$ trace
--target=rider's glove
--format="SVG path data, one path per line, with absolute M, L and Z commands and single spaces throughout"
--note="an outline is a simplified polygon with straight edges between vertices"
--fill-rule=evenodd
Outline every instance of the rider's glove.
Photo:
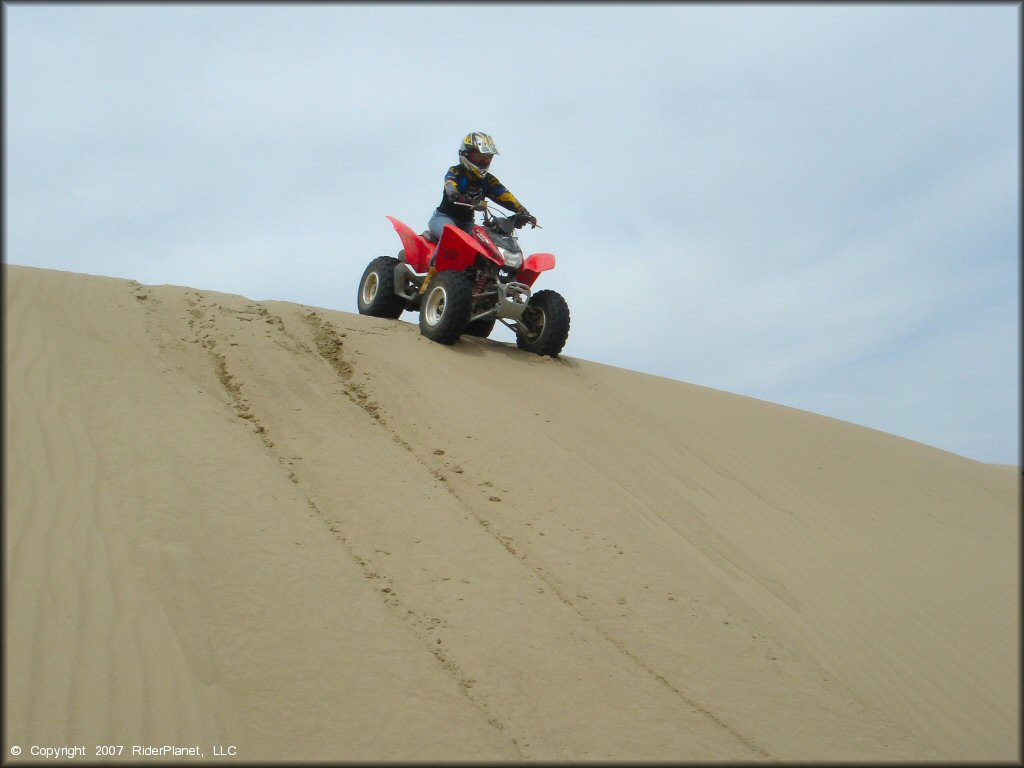
M 516 214 L 516 226 L 521 227 L 525 226 L 526 224 L 530 224 L 532 228 L 536 228 L 537 224 L 537 219 L 524 208 Z
M 453 198 L 454 202 L 470 205 L 479 210 L 485 205 L 482 190 L 471 190 L 464 193 L 457 193 Z

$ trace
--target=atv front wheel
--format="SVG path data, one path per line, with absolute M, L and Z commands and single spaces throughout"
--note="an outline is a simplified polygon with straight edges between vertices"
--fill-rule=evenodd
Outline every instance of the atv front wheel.
M 533 295 L 529 301 L 517 328 L 516 341 L 519 348 L 542 356 L 547 355 L 557 357 L 567 341 L 570 324 L 570 315 L 568 306 L 562 295 L 550 290 L 542 290 Z
M 393 319 L 398 318 L 407 306 L 407 300 L 395 293 L 395 267 L 398 263 L 398 259 L 388 256 L 381 256 L 372 260 L 365 270 L 361 279 L 358 294 L 358 310 L 360 314 Z
M 419 325 L 422 334 L 433 341 L 448 345 L 454 344 L 466 329 L 472 310 L 472 287 L 468 279 L 462 272 L 452 271 L 444 271 L 436 274 L 429 283 L 421 299 Z

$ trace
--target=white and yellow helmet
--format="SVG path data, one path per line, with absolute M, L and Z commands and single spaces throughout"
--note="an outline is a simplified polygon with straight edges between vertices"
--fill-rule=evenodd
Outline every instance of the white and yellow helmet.
M 459 148 L 460 163 L 467 169 L 472 176 L 479 179 L 486 175 L 493 156 L 499 154 L 492 138 L 487 134 L 480 132 L 471 132 L 464 137 Z

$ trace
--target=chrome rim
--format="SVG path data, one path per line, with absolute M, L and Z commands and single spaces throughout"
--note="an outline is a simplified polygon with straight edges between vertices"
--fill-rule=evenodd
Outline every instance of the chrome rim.
M 379 275 L 375 272 L 371 272 L 366 278 L 362 287 L 361 297 L 364 305 L 369 305 L 377 295 L 379 288 Z
M 429 291 L 425 305 L 422 310 L 425 320 L 429 326 L 436 326 L 441 320 L 444 314 L 445 310 L 447 295 L 445 288 L 440 285 Z

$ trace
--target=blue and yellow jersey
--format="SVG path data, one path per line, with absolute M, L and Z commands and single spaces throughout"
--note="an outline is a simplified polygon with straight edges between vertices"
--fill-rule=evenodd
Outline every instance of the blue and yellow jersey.
M 488 173 L 480 180 L 472 179 L 465 168 L 459 164 L 449 168 L 445 176 L 442 199 L 437 211 L 463 223 L 473 220 L 473 209 L 454 204 L 454 198 L 460 195 L 475 199 L 487 198 L 507 209 L 517 213 L 526 209 L 505 186 L 492 174 Z

